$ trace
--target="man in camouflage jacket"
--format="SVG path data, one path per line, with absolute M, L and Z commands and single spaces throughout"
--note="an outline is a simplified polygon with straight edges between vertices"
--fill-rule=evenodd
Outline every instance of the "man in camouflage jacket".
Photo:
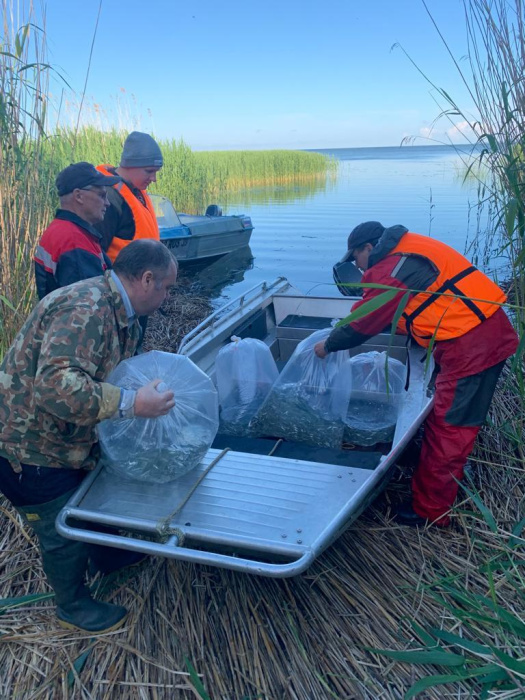
M 156 417 L 166 414 L 174 405 L 173 391 L 157 392 L 158 379 L 134 392 L 121 389 L 105 381 L 110 372 L 123 360 L 134 355 L 140 336 L 139 315 L 149 315 L 161 305 L 169 288 L 175 283 L 177 272 L 176 262 L 169 251 L 159 242 L 143 240 L 134 242 L 125 248 L 115 262 L 114 270 L 106 272 L 105 276 L 82 281 L 51 293 L 40 302 L 28 318 L 0 365 L 0 489 L 33 528 L 38 537 L 46 575 L 55 592 L 59 622 L 62 626 L 94 632 L 116 629 L 124 620 L 126 612 L 122 607 L 94 601 L 84 583 L 87 562 L 95 555 L 88 545 L 62 538 L 54 529 L 54 519 L 72 493 L 99 458 L 95 427 L 101 420 L 121 416 Z

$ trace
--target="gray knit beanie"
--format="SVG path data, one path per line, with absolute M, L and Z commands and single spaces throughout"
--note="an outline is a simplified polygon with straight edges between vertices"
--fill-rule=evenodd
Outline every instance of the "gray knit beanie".
M 162 167 L 163 163 L 163 157 L 160 149 L 157 143 L 148 133 L 134 131 L 129 134 L 124 143 L 120 164 L 121 167 L 129 168 L 150 166 L 153 167 Z

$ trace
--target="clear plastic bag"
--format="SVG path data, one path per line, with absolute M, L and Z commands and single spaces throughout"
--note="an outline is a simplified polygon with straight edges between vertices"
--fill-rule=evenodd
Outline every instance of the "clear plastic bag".
M 348 359 L 342 366 L 336 379 L 337 384 L 346 383 L 351 389 L 350 398 L 346 415 L 344 437 L 345 441 L 362 446 L 368 446 L 383 442 L 390 442 L 393 438 L 400 405 L 403 399 L 406 376 L 406 366 L 401 362 L 387 356 L 386 352 L 373 352 L 362 353 Z
M 210 378 L 185 356 L 156 351 L 152 351 L 126 360 L 118 365 L 108 378 L 108 382 L 123 388 L 136 390 L 157 378 L 163 381 L 162 390 L 171 389 L 175 395 L 175 405 L 167 415 L 156 418 L 111 419 L 101 422 L 97 427 L 104 460 L 108 468 L 121 476 L 137 480 L 160 483 L 174 480 L 191 470 L 202 460 L 213 441 L 219 426 L 217 392 Z
M 343 384 L 339 385 L 333 382 L 339 369 L 348 357 L 346 352 L 329 353 L 325 359 L 318 358 L 314 352 L 315 343 L 326 340 L 331 329 L 324 329 L 315 332 L 299 344 L 273 387 L 267 399 L 253 423 L 253 432 L 259 435 L 280 437 L 317 446 L 339 448 L 342 442 L 344 426 L 343 420 L 348 406 L 350 388 Z
M 278 370 L 269 347 L 260 340 L 249 338 L 241 339 L 233 335 L 231 343 L 221 349 L 217 356 L 215 364 L 220 411 L 220 432 L 235 435 L 249 435 L 249 423 L 261 407 L 278 376 Z

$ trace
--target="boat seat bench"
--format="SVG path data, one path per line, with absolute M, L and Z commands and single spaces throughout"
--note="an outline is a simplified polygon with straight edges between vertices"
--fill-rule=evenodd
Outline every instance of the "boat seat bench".
M 382 452 L 350 449 L 335 449 L 323 447 L 316 447 L 301 443 L 284 440 L 277 445 L 279 438 L 258 438 L 234 436 L 219 433 L 212 444 L 212 448 L 221 450 L 227 447 L 237 452 L 262 455 L 267 455 L 274 449 L 272 455 L 284 458 L 301 460 L 325 464 L 339 465 L 362 469 L 372 470 L 377 467 L 382 456 Z

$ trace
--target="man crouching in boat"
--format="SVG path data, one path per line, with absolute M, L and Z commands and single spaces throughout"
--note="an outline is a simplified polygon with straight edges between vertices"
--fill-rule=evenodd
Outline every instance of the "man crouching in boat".
M 313 350 L 322 359 L 329 353 L 358 346 L 391 324 L 400 305 L 406 303 L 396 329 L 398 333 L 409 335 L 422 347 L 433 346 L 433 357 L 439 369 L 436 380 L 434 405 L 426 420 L 421 455 L 412 480 L 412 503 L 399 505 L 396 514 L 397 521 L 415 526 L 433 523 L 442 527 L 448 526 L 450 519 L 448 513 L 454 502 L 467 459 L 472 450 L 478 432 L 486 417 L 499 376 L 506 361 L 517 349 L 518 337 L 501 305 L 507 300 L 504 292 L 453 248 L 431 238 L 410 232 L 401 224 L 387 228 L 372 220 L 358 225 L 348 237 L 348 255 L 364 273 L 362 283 L 378 283 L 401 290 L 392 299 L 360 319 L 333 330 L 325 342 L 318 343 Z M 352 311 L 371 299 L 385 293 L 384 289 L 364 288 L 363 299 L 353 306 Z

